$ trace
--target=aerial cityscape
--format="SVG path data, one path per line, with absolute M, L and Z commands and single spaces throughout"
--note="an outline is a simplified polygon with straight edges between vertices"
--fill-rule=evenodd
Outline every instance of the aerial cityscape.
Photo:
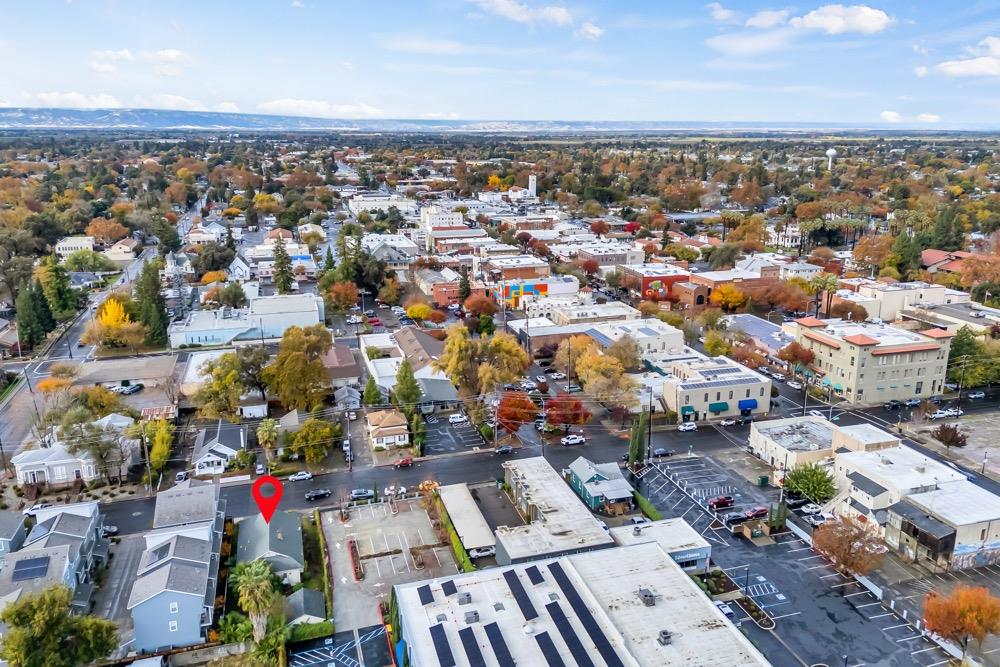
M 447 0 L 384 6 L 294 0 L 242 5 L 98 1 L 8 7 L 0 83 L 0 664 L 12 667 L 152 666 L 431 667 L 889 667 L 1000 666 L 1000 3 L 918 4 L 564 3 L 559 0 Z

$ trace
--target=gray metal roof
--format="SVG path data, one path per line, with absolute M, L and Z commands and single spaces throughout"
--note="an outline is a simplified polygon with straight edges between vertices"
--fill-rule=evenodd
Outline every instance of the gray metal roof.
M 209 578 L 209 569 L 207 565 L 193 563 L 173 559 L 141 576 L 134 581 L 128 604 L 128 610 L 165 591 L 172 591 L 178 593 L 204 597 Z
M 313 616 L 319 618 L 327 618 L 325 603 L 325 597 L 322 592 L 308 588 L 302 588 L 287 597 L 285 605 L 286 617 L 289 621 L 293 621 L 298 618 L 305 615 Z
M 441 402 L 454 401 L 458 400 L 458 392 L 449 380 L 437 378 L 421 378 L 416 380 L 421 390 L 422 394 L 424 400 Z
M 858 472 L 852 472 L 847 476 L 852 482 L 854 487 L 864 492 L 873 498 L 886 492 L 886 488 L 880 485 L 869 478 Z
M 0 538 L 12 538 L 24 523 L 25 518 L 20 512 L 0 511 Z
M 137 574 L 142 575 L 172 558 L 197 563 L 209 564 L 211 560 L 212 548 L 208 541 L 182 535 L 178 535 L 165 542 L 144 552 L 138 568 Z
M 902 517 L 921 531 L 935 538 L 940 539 L 953 535 L 956 530 L 932 517 L 921 509 L 906 501 L 901 501 L 887 508 L 888 510 Z
M 160 528 L 190 523 L 195 523 L 214 520 L 218 503 L 218 486 L 214 484 L 201 485 L 170 489 L 157 494 L 154 513 L 153 528 Z
M 237 562 L 246 562 L 276 554 L 284 556 L 302 566 L 304 562 L 303 546 L 301 526 L 301 516 L 297 513 L 288 511 L 286 512 L 277 512 L 267 524 L 259 514 L 241 521 L 239 525 L 237 551 Z

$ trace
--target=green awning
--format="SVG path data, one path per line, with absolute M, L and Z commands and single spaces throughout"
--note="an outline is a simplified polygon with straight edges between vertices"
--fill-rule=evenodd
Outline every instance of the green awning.
M 834 390 L 839 392 L 843 390 L 842 384 L 838 383 L 837 382 L 834 386 Z
M 715 403 L 711 403 L 708 408 L 710 412 L 718 413 L 730 410 L 727 402 L 717 402 Z
M 694 407 L 689 405 L 686 405 L 681 407 L 681 414 L 691 414 L 695 413 L 695 409 Z

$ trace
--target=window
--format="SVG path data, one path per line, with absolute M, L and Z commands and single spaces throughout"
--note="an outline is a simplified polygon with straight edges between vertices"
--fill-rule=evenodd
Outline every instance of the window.
M 981 541 L 985 541 L 987 532 L 987 528 L 986 530 L 985 528 L 981 530 L 981 535 L 980 539 Z
M 704 402 L 708 402 L 709 398 L 709 394 L 707 392 L 704 394 L 704 398 L 703 400 Z
M 760 389 L 759 394 L 762 398 L 764 395 L 764 388 L 763 386 Z
M 750 389 L 747 389 L 746 392 L 746 396 L 744 397 L 749 398 L 750 396 Z
M 915 390 L 915 394 L 919 394 L 918 395 L 922 393 L 923 382 L 919 380 L 916 384 Z
M 687 560 L 685 561 L 677 561 L 677 565 L 684 569 L 695 567 L 699 564 L 697 560 Z
M 171 614 L 175 614 L 179 612 L 179 606 L 177 602 L 171 602 L 169 606 L 169 610 Z
M 176 632 L 178 629 L 178 622 L 173 620 L 168 622 L 168 628 L 170 632 Z
M 734 393 L 733 391 L 729 391 L 729 398 L 730 400 L 733 399 L 734 395 Z
M 717 401 L 721 399 L 721 392 L 717 392 L 716 399 Z

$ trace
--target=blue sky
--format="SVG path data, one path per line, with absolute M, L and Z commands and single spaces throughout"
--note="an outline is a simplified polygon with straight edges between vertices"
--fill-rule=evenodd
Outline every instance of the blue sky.
M 39 0 L 7 4 L 0 46 L 0 106 L 145 107 L 344 117 L 500 119 L 757 121 L 833 122 L 904 127 L 1000 126 L 1000 2 L 948 3 L 926 0 L 856 4 L 745 2 L 498 0 L 427 0 L 423 2 L 320 0 L 171 1 Z

